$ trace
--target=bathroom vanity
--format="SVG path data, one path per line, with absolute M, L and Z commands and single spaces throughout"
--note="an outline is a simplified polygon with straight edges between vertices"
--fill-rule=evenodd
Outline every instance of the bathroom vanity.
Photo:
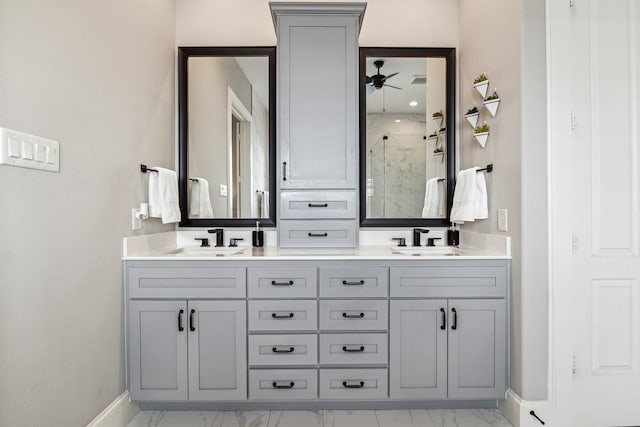
M 422 405 L 474 401 L 473 406 L 495 406 L 495 400 L 504 398 L 507 385 L 508 300 L 509 258 L 441 247 L 434 253 L 412 248 L 370 247 L 343 254 L 286 253 L 273 247 L 264 249 L 212 250 L 212 254 L 176 250 L 125 257 L 128 375 L 131 398 L 141 402 L 167 402 L 232 404 L 248 409 L 266 401 L 308 407 L 354 407 L 401 404 Z

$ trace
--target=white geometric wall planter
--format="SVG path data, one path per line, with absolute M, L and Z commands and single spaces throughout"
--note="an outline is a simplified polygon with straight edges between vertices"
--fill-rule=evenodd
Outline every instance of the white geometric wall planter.
M 490 113 L 492 117 L 495 117 L 497 113 L 500 102 L 500 98 L 496 98 L 498 99 L 493 99 L 484 101 L 483 104 L 485 107 Z
M 474 84 L 475 88 L 482 97 L 485 98 L 488 90 L 489 84 L 489 80 L 485 80 Z
M 476 126 L 478 121 L 479 116 L 479 112 L 474 112 L 476 113 L 471 113 L 464 116 L 465 118 L 471 126 L 471 127 L 475 129 Z
M 441 115 L 439 116 L 433 116 L 432 118 L 435 124 L 436 124 L 436 128 L 439 129 L 441 128 L 443 121 L 443 116 Z
M 478 143 L 480 144 L 482 148 L 484 148 L 487 142 L 489 136 L 489 132 L 484 132 L 480 133 L 475 133 L 473 134 Z

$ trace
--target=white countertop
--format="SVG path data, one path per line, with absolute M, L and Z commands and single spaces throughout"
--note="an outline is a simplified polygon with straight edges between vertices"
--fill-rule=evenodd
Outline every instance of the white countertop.
M 509 245 L 496 245 L 489 234 L 489 241 L 479 241 L 484 238 L 475 233 L 466 241 L 475 245 L 464 245 L 466 236 L 461 235 L 461 247 L 438 246 L 431 248 L 416 248 L 409 246 L 400 248 L 391 244 L 373 245 L 362 245 L 357 249 L 280 249 L 274 245 L 261 248 L 254 248 L 244 245 L 237 248 L 199 248 L 197 244 L 184 244 L 186 239 L 180 239 L 176 232 L 125 238 L 123 250 L 123 260 L 218 260 L 222 261 L 243 260 L 303 260 L 307 259 L 320 260 L 441 260 L 464 259 L 510 259 Z

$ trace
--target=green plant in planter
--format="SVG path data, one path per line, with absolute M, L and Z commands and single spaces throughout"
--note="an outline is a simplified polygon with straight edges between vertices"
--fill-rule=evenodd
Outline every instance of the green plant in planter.
M 478 111 L 477 107 L 474 106 L 474 107 L 468 110 L 465 115 L 469 115 L 478 113 Z
M 487 76 L 483 73 L 482 73 L 474 79 L 474 84 L 477 84 L 485 81 L 488 80 Z
M 484 123 L 483 125 L 479 126 L 476 127 L 474 133 L 478 134 L 482 133 L 486 133 L 490 131 L 490 128 L 488 124 Z
M 437 133 L 435 132 L 431 134 L 431 136 L 430 134 L 428 138 L 435 138 L 437 137 Z
M 494 90 L 493 94 L 486 98 L 485 101 L 485 102 L 488 101 L 499 99 L 499 95 L 498 95 L 496 90 Z
M 434 113 L 433 112 L 432 116 L 434 119 L 437 118 L 442 118 L 443 116 L 443 115 L 442 111 L 439 111 Z
M 436 147 L 433 152 L 435 153 L 433 154 L 436 154 L 444 152 L 444 151 L 443 147 Z

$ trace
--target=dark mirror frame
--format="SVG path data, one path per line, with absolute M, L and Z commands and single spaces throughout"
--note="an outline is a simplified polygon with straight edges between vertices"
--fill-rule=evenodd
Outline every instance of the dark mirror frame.
M 449 226 L 451 209 L 455 184 L 456 146 L 455 136 L 456 120 L 456 52 L 455 48 L 406 48 L 384 47 L 360 47 L 359 67 L 359 91 L 360 123 L 359 127 L 360 137 L 360 161 L 359 165 L 360 185 L 360 225 L 364 227 Z M 446 114 L 447 124 L 446 163 L 447 171 L 446 175 L 447 191 L 447 218 L 367 218 L 366 205 L 366 152 L 367 127 L 366 100 L 366 58 L 372 57 L 380 58 L 389 57 L 437 57 L 446 59 Z
M 252 227 L 256 225 L 256 221 L 260 221 L 260 225 L 266 227 L 275 227 L 276 207 L 276 169 L 276 57 L 276 47 L 178 47 L 178 139 L 179 169 L 178 173 L 179 181 L 179 204 L 182 218 L 179 227 Z M 268 145 L 269 149 L 269 218 L 221 218 L 197 219 L 188 217 L 188 90 L 188 58 L 193 57 L 206 57 L 208 56 L 218 57 L 245 56 L 261 56 L 268 57 L 269 65 L 269 141 Z

